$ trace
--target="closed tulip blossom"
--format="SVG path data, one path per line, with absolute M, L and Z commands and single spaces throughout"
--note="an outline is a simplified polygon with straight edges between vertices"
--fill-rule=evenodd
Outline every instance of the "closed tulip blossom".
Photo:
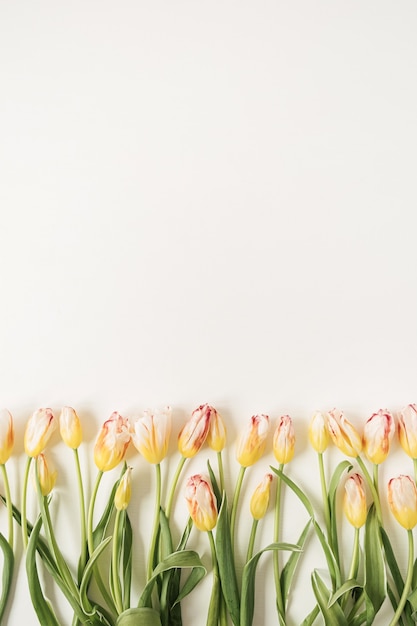
M 114 468 L 122 461 L 124 457 L 131 438 L 129 430 L 129 423 L 127 419 L 122 417 L 118 412 L 113 412 L 109 419 L 103 425 L 96 440 L 94 451 L 94 461 L 99 470 L 103 472 L 108 471 Z
M 61 437 L 66 445 L 74 450 L 78 448 L 82 441 L 82 430 L 80 421 L 78 415 L 72 407 L 66 406 L 61 411 L 59 423 L 60 425 L 60 431 Z
M 131 498 L 131 474 L 132 468 L 128 467 L 124 473 L 122 477 L 116 490 L 114 501 L 115 507 L 118 511 L 121 511 L 127 509 Z
M 363 435 L 363 443 L 365 454 L 370 461 L 376 465 L 382 463 L 388 455 L 391 443 L 395 430 L 395 426 L 393 416 L 386 410 L 381 410 L 373 414 L 365 423 Z
M 213 450 L 217 452 L 221 452 L 224 448 L 226 444 L 226 430 L 224 422 L 220 415 L 214 407 L 209 407 L 211 410 L 209 430 L 207 436 L 207 443 L 209 447 Z
M 313 415 L 313 416 L 310 422 L 308 434 L 309 434 L 309 440 L 313 448 L 316 452 L 320 454 L 324 452 L 328 446 L 329 442 L 329 432 L 327 422 L 327 415 L 317 410 Z
M 10 457 L 12 453 L 14 444 L 14 429 L 12 416 L 7 409 L 2 409 L 0 412 L 0 465 L 4 465 Z
M 56 420 L 50 408 L 41 408 L 34 412 L 28 421 L 24 436 L 24 446 L 26 454 L 31 458 L 36 457 L 45 449 L 50 438 L 56 427 Z
M 178 449 L 183 458 L 191 458 L 196 455 L 203 445 L 207 437 L 210 426 L 210 421 L 212 414 L 212 407 L 206 404 L 200 406 L 192 412 L 191 418 L 188 420 L 178 435 Z
M 259 414 L 251 417 L 250 421 L 245 430 L 242 434 L 237 447 L 236 456 L 238 463 L 245 468 L 255 464 L 262 456 L 265 450 L 267 437 L 269 429 L 269 417 L 263 414 Z
M 171 418 L 172 412 L 171 407 L 167 406 L 162 411 L 155 411 L 145 410 L 143 416 L 135 420 L 133 424 L 131 434 L 133 444 L 142 456 L 151 464 L 158 464 L 165 458 L 167 454 L 171 429 Z
M 55 485 L 57 477 L 57 471 L 50 468 L 47 462 L 45 455 L 42 453 L 36 457 L 36 469 L 38 477 L 41 492 L 42 496 L 47 496 L 52 490 Z
M 252 516 L 255 520 L 259 520 L 263 518 L 267 511 L 269 503 L 271 485 L 273 478 L 272 474 L 267 473 L 262 480 L 255 489 L 251 498 L 250 503 L 250 509 Z
M 367 515 L 366 495 L 365 491 L 364 480 L 360 474 L 354 473 L 348 477 L 345 483 L 345 488 L 343 502 L 343 509 L 346 517 L 352 526 L 356 528 L 361 528 L 365 523 Z
M 331 438 L 336 446 L 347 456 L 355 458 L 362 452 L 362 438 L 355 428 L 345 417 L 342 411 L 334 409 L 328 413 L 328 427 Z
M 194 524 L 198 530 L 205 531 L 211 531 L 215 526 L 217 522 L 217 505 L 214 493 L 210 483 L 206 478 L 199 474 L 190 477 L 186 483 L 185 494 L 189 512 Z
M 413 459 L 417 459 L 417 404 L 408 404 L 401 412 L 398 418 L 398 435 L 400 444 L 404 451 Z
M 276 428 L 273 439 L 273 449 L 276 460 L 282 465 L 291 461 L 294 455 L 295 439 L 294 429 L 292 420 L 289 415 L 283 415 L 280 419 Z
M 391 479 L 388 484 L 388 501 L 392 512 L 397 521 L 407 530 L 413 529 L 417 523 L 417 491 L 416 484 L 410 476 L 402 475 Z

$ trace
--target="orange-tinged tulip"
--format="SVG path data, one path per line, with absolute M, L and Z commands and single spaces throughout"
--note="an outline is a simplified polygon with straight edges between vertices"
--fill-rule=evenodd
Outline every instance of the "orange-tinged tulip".
M 334 409 L 328 413 L 328 427 L 330 435 L 335 445 L 347 456 L 356 458 L 360 453 L 362 449 L 362 439 L 360 435 L 351 423 L 347 420 L 342 412 L 336 409 Z
M 295 437 L 292 419 L 289 415 L 283 415 L 280 419 L 276 428 L 273 439 L 273 449 L 276 460 L 281 464 L 285 464 L 292 460 L 294 455 Z
M 209 407 L 211 411 L 210 419 L 210 423 L 209 430 L 207 436 L 207 443 L 209 447 L 213 450 L 217 452 L 221 452 L 224 448 L 226 444 L 226 430 L 224 422 L 220 415 L 214 407 Z
M 250 510 L 252 515 L 255 520 L 259 520 L 265 516 L 269 504 L 271 483 L 273 479 L 273 474 L 267 473 L 259 484 L 256 488 L 252 496 L 250 503 Z
M 250 421 L 246 429 L 242 434 L 237 448 L 236 457 L 239 464 L 243 467 L 248 467 L 254 464 L 260 459 L 264 452 L 266 445 L 266 441 L 269 429 L 269 417 L 263 414 L 259 414 L 251 417 Z
M 60 434 L 65 444 L 72 449 L 77 449 L 80 445 L 82 441 L 82 430 L 80 421 L 78 415 L 72 407 L 66 406 L 62 408 L 59 421 L 60 425 Z
M 185 495 L 190 515 L 195 526 L 202 531 L 209 531 L 213 529 L 217 522 L 217 506 L 215 497 L 210 482 L 206 478 L 198 474 L 190 477 L 186 484 Z
M 415 482 L 410 476 L 402 475 L 391 479 L 388 484 L 388 501 L 392 512 L 396 519 L 405 529 L 410 530 L 416 526 L 417 522 L 417 490 Z
M 327 422 L 327 415 L 321 412 L 317 411 L 313 415 L 309 427 L 309 439 L 312 446 L 315 451 L 319 453 L 323 453 L 328 446 L 329 442 L 329 434 Z
M 14 429 L 12 416 L 7 409 L 2 409 L 0 412 L 0 465 L 5 464 L 10 457 L 13 449 L 14 443 Z
M 56 420 L 50 408 L 41 408 L 34 412 L 28 421 L 24 436 L 24 446 L 26 454 L 30 457 L 36 457 L 45 449 L 52 434 L 56 427 Z
M 186 423 L 178 435 L 178 448 L 181 455 L 186 458 L 190 458 L 196 455 L 203 445 L 207 437 L 210 425 L 210 421 L 212 412 L 210 405 L 204 404 L 195 409 L 192 414 L 190 419 Z
M 115 506 L 117 510 L 121 511 L 127 508 L 131 498 L 131 474 L 132 468 L 128 467 L 124 473 L 122 477 L 116 490 L 114 501 Z
M 367 515 L 366 495 L 365 492 L 364 481 L 361 475 L 355 473 L 348 477 L 345 483 L 345 490 L 343 502 L 343 510 L 349 522 L 356 528 L 362 527 L 365 523 Z
M 167 406 L 162 411 L 155 411 L 145 410 L 143 416 L 135 420 L 132 427 L 132 442 L 141 455 L 151 464 L 158 464 L 164 459 L 167 454 L 171 429 L 171 416 L 172 412 L 171 407 Z
M 413 459 L 417 459 L 417 404 L 408 404 L 401 412 L 398 418 L 398 435 L 400 444 L 406 453 Z
M 370 461 L 375 464 L 379 464 L 383 462 L 388 455 L 391 441 L 394 435 L 395 427 L 393 416 L 386 410 L 380 410 L 373 414 L 365 423 L 363 435 L 363 443 L 365 454 Z
M 52 490 L 55 485 L 57 476 L 57 471 L 55 470 L 52 471 L 47 463 L 45 455 L 42 453 L 36 457 L 36 469 L 38 476 L 40 487 L 41 492 L 43 496 L 47 496 Z
M 94 452 L 94 461 L 99 470 L 104 471 L 108 471 L 114 468 L 122 461 L 124 457 L 131 438 L 129 430 L 129 424 L 127 419 L 122 417 L 118 412 L 113 412 L 109 419 L 103 425 L 95 443 Z

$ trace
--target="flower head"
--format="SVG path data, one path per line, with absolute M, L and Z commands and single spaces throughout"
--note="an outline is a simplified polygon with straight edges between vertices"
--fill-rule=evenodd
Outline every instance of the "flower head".
M 41 453 L 36 458 L 36 469 L 38 476 L 40 488 L 42 495 L 45 496 L 49 495 L 55 485 L 58 471 L 54 470 L 52 472 L 46 460 L 45 454 Z
M 226 444 L 226 430 L 224 422 L 220 415 L 214 407 L 209 407 L 211 410 L 209 425 L 209 430 L 207 436 L 207 443 L 209 447 L 217 452 L 219 452 L 223 450 Z
M 210 482 L 206 478 L 198 474 L 190 477 L 186 484 L 185 495 L 190 515 L 197 529 L 204 531 L 210 531 L 215 527 L 217 520 L 217 506 L 215 497 Z
M 349 522 L 356 528 L 362 527 L 365 523 L 367 515 L 366 496 L 365 492 L 364 481 L 361 475 L 354 473 L 348 477 L 345 483 L 345 489 L 343 503 L 343 510 Z
M 266 445 L 266 440 L 269 429 L 269 416 L 262 414 L 252 416 L 245 430 L 242 434 L 236 452 L 236 457 L 239 464 L 243 467 L 248 467 L 254 464 L 260 459 L 264 452 Z
M 5 464 L 10 457 L 13 449 L 14 443 L 14 430 L 13 421 L 12 417 L 10 413 L 7 409 L 2 409 L 0 412 L 0 465 Z
M 258 485 L 253 493 L 250 503 L 250 510 L 252 515 L 255 520 L 259 520 L 265 516 L 268 507 L 270 495 L 270 489 L 273 478 L 272 474 L 267 473 L 262 480 Z
M 186 458 L 190 458 L 196 455 L 203 445 L 208 434 L 212 412 L 212 408 L 208 405 L 204 404 L 195 409 L 192 414 L 190 419 L 186 423 L 178 435 L 178 448 L 181 455 Z
M 109 419 L 103 425 L 96 440 L 94 451 L 94 462 L 100 471 L 109 471 L 118 465 L 123 459 L 131 438 L 130 436 L 128 420 L 124 418 L 117 412 L 113 412 Z
M 145 410 L 143 416 L 134 421 L 131 434 L 133 444 L 142 456 L 151 464 L 159 464 L 165 457 L 168 451 L 169 439 L 171 431 L 171 416 L 172 412 L 171 407 L 167 406 L 162 411 L 155 411 Z
M 342 412 L 336 409 L 334 409 L 328 413 L 328 427 L 330 435 L 335 445 L 347 456 L 356 458 L 360 453 L 362 449 L 362 438 L 352 424 L 347 420 Z
M 405 452 L 413 459 L 417 459 L 417 404 L 408 404 L 401 412 L 398 418 L 398 435 L 400 443 Z
M 79 418 L 77 414 L 73 408 L 66 406 L 62 408 L 59 421 L 60 425 L 60 434 L 65 444 L 72 449 L 77 449 L 80 445 L 82 441 L 82 430 Z
M 315 451 L 319 453 L 323 453 L 326 449 L 329 443 L 329 433 L 327 423 L 327 415 L 317 410 L 313 415 L 309 427 L 309 439 L 312 446 Z
M 276 460 L 281 464 L 285 464 L 292 460 L 294 455 L 295 437 L 293 423 L 291 418 L 289 415 L 285 415 L 280 418 L 274 434 L 273 441 L 273 449 Z
M 114 501 L 115 506 L 117 510 L 121 511 L 127 508 L 131 498 L 131 474 L 132 468 L 128 467 L 124 473 L 122 477 L 116 490 Z
M 385 460 L 389 452 L 390 444 L 395 432 L 395 426 L 393 416 L 386 410 L 384 411 L 380 409 L 377 413 L 375 413 L 366 421 L 363 434 L 363 442 L 365 454 L 370 461 L 375 464 L 380 464 Z
M 34 412 L 28 421 L 24 436 L 24 446 L 26 454 L 30 457 L 37 457 L 45 448 L 52 434 L 56 427 L 56 420 L 50 408 L 41 408 Z
M 402 475 L 391 479 L 388 484 L 388 501 L 393 514 L 397 520 L 405 529 L 410 530 L 416 526 L 417 522 L 417 490 L 416 485 L 410 476 Z

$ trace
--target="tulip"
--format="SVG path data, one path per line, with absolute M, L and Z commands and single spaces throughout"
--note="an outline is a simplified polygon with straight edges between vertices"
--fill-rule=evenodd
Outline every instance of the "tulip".
M 356 528 L 361 528 L 365 523 L 367 515 L 366 496 L 365 492 L 364 481 L 360 474 L 355 473 L 348 477 L 345 483 L 345 490 L 343 502 L 343 509 L 347 519 Z
M 410 404 L 401 411 L 398 420 L 398 434 L 400 443 L 405 452 L 413 459 L 417 459 L 417 404 Z
M 238 463 L 245 468 L 255 464 L 263 455 L 266 445 L 266 440 L 269 429 L 269 418 L 267 415 L 259 414 L 252 417 L 246 429 L 241 436 L 237 449 L 236 456 Z
M 50 408 L 41 408 L 34 412 L 30 418 L 27 424 L 24 436 L 24 446 L 26 454 L 31 458 L 36 457 L 44 450 L 52 434 L 56 427 L 56 421 Z
M 62 409 L 60 416 L 60 433 L 64 442 L 69 448 L 76 449 L 79 447 L 82 441 L 82 430 L 79 418 L 77 414 L 73 408 L 66 406 Z
M 190 419 L 186 423 L 178 435 L 178 449 L 183 458 L 190 458 L 196 455 L 203 445 L 207 437 L 210 426 L 210 421 L 212 413 L 212 409 L 209 405 L 205 404 L 195 409 L 192 414 Z
M 113 412 L 109 419 L 103 425 L 95 443 L 94 452 L 94 461 L 99 470 L 103 472 L 111 470 L 115 467 L 122 461 L 124 457 L 131 438 L 129 430 L 129 425 L 128 420 L 124 418 L 117 412 Z
M 386 458 L 389 452 L 390 447 L 390 443 L 394 435 L 395 429 L 394 419 L 388 411 L 379 410 L 370 417 L 365 424 L 363 436 L 363 442 L 365 454 L 370 461 L 376 465 L 382 463 Z
M 36 469 L 38 477 L 41 492 L 43 496 L 47 496 L 52 490 L 55 485 L 57 476 L 57 470 L 51 471 L 48 465 L 45 455 L 42 453 L 36 457 Z
M 416 485 L 410 476 L 402 475 L 391 479 L 388 484 L 388 501 L 392 512 L 397 521 L 407 530 L 413 529 L 417 523 L 417 490 Z
M 289 415 L 283 415 L 280 419 L 274 434 L 273 441 L 273 449 L 276 460 L 281 464 L 286 464 L 292 459 L 294 455 L 295 437 L 292 419 Z
M 14 443 L 14 430 L 13 421 L 12 417 L 10 413 L 7 409 L 2 409 L 0 412 L 0 465 L 4 465 L 10 457 L 13 449 Z
M 261 520 L 265 515 L 268 507 L 270 496 L 270 492 L 271 484 L 273 477 L 271 473 L 267 473 L 262 480 L 258 485 L 253 493 L 250 503 L 250 509 L 252 516 L 255 520 Z
M 336 409 L 334 409 L 328 413 L 328 427 L 330 435 L 335 445 L 347 456 L 357 458 L 362 449 L 362 438 L 352 424 L 347 420 L 342 412 Z
M 217 452 L 221 452 L 224 448 L 226 444 L 226 430 L 224 422 L 222 418 L 213 406 L 208 408 L 211 410 L 209 430 L 207 436 L 207 443 L 209 447 L 213 450 Z
M 190 477 L 186 484 L 185 495 L 190 515 L 197 529 L 203 531 L 211 531 L 215 526 L 217 522 L 217 506 L 216 499 L 209 481 L 201 475 L 197 474 Z
M 164 459 L 167 454 L 171 429 L 171 416 L 172 412 L 171 407 L 167 406 L 161 411 L 157 411 L 153 412 L 149 410 L 144 411 L 143 416 L 135 421 L 132 428 L 132 442 L 141 455 L 151 464 L 158 464 Z
M 128 467 L 124 473 L 122 477 L 116 490 L 114 501 L 115 506 L 118 511 L 124 510 L 127 508 L 131 498 L 131 474 L 132 468 Z
M 309 439 L 312 446 L 314 450 L 320 454 L 324 452 L 328 446 L 329 440 L 329 434 L 327 422 L 327 416 L 321 412 L 317 411 L 313 415 L 309 427 Z

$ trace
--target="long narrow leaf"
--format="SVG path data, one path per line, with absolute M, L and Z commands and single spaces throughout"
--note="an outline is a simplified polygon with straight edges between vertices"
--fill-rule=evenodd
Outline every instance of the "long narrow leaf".
M 317 604 L 312 611 L 306 617 L 301 624 L 301 626 L 312 626 L 320 612 L 319 606 Z
M 336 561 L 339 565 L 340 562 L 339 555 L 338 531 L 337 526 L 337 517 L 336 496 L 341 477 L 344 472 L 349 472 L 352 468 L 352 464 L 346 460 L 339 463 L 334 472 L 330 481 L 328 493 L 328 497 L 330 512 L 330 520 L 331 544 Z
M 93 615 L 96 609 L 92 606 L 87 594 L 88 587 L 97 561 L 100 556 L 112 539 L 112 537 L 107 537 L 101 544 L 97 546 L 93 553 L 90 557 L 84 570 L 84 571 L 80 586 L 80 601 L 84 612 L 89 615 Z
M 320 577 L 316 569 L 311 576 L 313 590 L 318 604 L 322 613 L 326 626 L 348 626 L 347 620 L 339 604 L 334 604 L 330 607 L 328 606 L 330 597 L 330 593 L 326 586 Z
M 3 562 L 2 585 L 0 600 L 0 625 L 2 620 L 9 596 L 12 582 L 14 566 L 14 554 L 12 548 L 4 536 L 0 532 L 0 547 L 3 553 Z
M 240 600 L 231 539 L 231 535 L 227 504 L 227 498 L 225 493 L 220 509 L 216 529 L 216 533 L 215 542 L 221 585 L 225 602 L 231 618 L 235 626 L 239 626 L 240 620 Z
M 300 547 L 300 551 L 292 551 L 281 573 L 281 586 L 284 599 L 286 600 L 288 597 L 290 589 L 297 565 L 302 554 L 303 549 L 308 536 L 308 532 L 311 525 L 311 520 L 308 521 L 301 534 L 296 544 Z
M 367 623 L 371 624 L 385 599 L 386 593 L 385 567 L 380 530 L 380 526 L 374 504 L 372 504 L 369 510 L 365 527 L 364 557 L 365 569 L 365 580 L 364 589 L 366 602 L 367 616 Z
M 145 607 L 140 608 L 130 608 L 122 613 L 117 620 L 116 626 L 161 626 L 161 621 L 158 613 L 151 608 Z

